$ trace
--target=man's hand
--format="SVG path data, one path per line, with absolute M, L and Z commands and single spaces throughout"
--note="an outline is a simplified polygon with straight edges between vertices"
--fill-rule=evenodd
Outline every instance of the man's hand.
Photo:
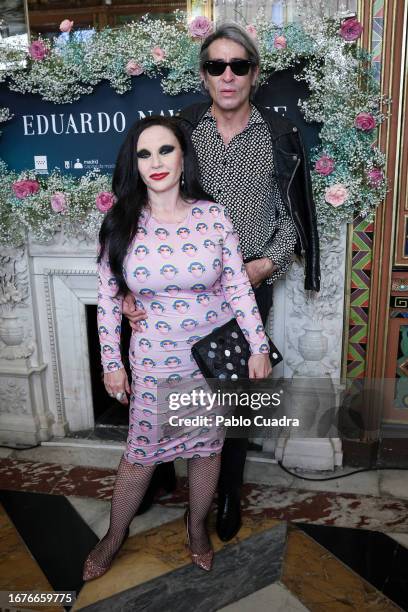
M 263 280 L 271 275 L 278 268 L 274 262 L 265 256 L 264 258 L 257 259 L 249 262 L 245 265 L 248 276 L 252 286 L 256 288 L 261 284 Z
M 125 297 L 123 303 L 123 315 L 127 317 L 129 320 L 131 328 L 135 331 L 141 331 L 139 320 L 140 321 L 147 318 L 146 310 L 137 308 L 135 304 L 133 296 L 129 292 Z
M 250 379 L 257 378 L 267 378 L 272 372 L 272 367 L 269 356 L 268 354 L 255 354 L 251 355 L 248 361 L 249 377 Z

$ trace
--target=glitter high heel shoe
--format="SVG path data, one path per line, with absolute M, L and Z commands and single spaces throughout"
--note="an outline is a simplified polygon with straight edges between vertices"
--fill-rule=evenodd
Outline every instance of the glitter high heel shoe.
M 212 549 L 205 553 L 197 554 L 199 553 L 193 553 L 191 549 L 189 529 L 188 525 L 189 509 L 187 508 L 184 515 L 184 519 L 186 527 L 187 539 L 187 545 L 189 549 L 192 561 L 195 564 L 202 569 L 209 572 L 212 568 L 214 553 Z
M 88 581 L 99 577 L 106 573 L 111 566 L 114 559 L 125 541 L 129 535 L 129 528 L 127 528 L 123 539 L 115 554 L 113 556 L 110 563 L 106 566 L 99 565 L 90 559 L 90 555 L 92 554 L 92 550 L 85 561 L 83 568 L 83 580 Z

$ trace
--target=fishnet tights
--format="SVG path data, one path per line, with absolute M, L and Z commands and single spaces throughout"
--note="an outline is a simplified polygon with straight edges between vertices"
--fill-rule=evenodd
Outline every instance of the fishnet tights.
M 217 488 L 219 476 L 221 460 L 221 453 L 211 457 L 194 458 L 188 460 L 189 500 L 188 526 L 190 537 L 190 546 L 192 553 L 201 554 L 209 551 L 211 547 L 205 524 L 205 520 L 209 512 L 214 495 Z
M 102 567 L 108 567 L 123 541 L 127 529 L 135 515 L 148 487 L 156 466 L 136 466 L 129 463 L 122 457 L 118 469 L 113 492 L 110 517 L 110 525 L 107 533 L 90 553 L 88 559 Z M 189 499 L 189 522 L 190 544 L 192 552 L 200 554 L 209 550 L 211 546 L 205 527 L 205 520 L 210 508 L 217 486 L 220 468 L 221 454 L 215 455 L 217 456 L 188 459 Z
M 113 492 L 110 517 L 110 525 L 107 533 L 91 552 L 88 558 L 98 565 L 104 567 L 109 566 L 114 556 L 122 544 L 126 531 L 132 520 L 144 496 L 156 466 L 137 466 L 129 463 L 122 457 L 118 469 Z

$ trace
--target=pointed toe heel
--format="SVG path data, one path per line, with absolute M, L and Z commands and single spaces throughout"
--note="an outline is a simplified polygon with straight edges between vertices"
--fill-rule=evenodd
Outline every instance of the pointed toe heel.
M 123 539 L 118 549 L 112 558 L 110 563 L 106 566 L 100 565 L 90 559 L 92 552 L 89 554 L 84 563 L 83 570 L 83 574 L 82 578 L 84 582 L 95 579 L 101 576 L 107 572 L 111 566 L 114 559 L 122 546 L 124 542 L 129 536 L 129 528 L 127 528 Z
M 212 548 L 208 551 L 204 553 L 193 553 L 191 549 L 190 537 L 188 525 L 189 509 L 187 508 L 184 515 L 184 520 L 186 528 L 187 538 L 187 547 L 190 553 L 191 559 L 194 564 L 200 568 L 206 571 L 211 571 L 213 563 L 214 553 Z

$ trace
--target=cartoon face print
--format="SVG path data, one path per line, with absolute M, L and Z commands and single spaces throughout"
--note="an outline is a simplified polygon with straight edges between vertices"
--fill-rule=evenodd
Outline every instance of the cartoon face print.
M 211 205 L 209 209 L 210 214 L 214 217 L 218 217 L 220 213 L 220 209 L 219 207 L 215 205 Z
M 256 306 L 254 306 L 251 311 L 252 315 L 259 320 L 261 319 L 258 307 Z
M 231 252 L 229 248 L 224 246 L 223 248 L 222 246 L 222 252 L 223 258 L 226 262 L 227 261 L 229 260 L 231 256 Z
M 171 386 L 174 386 L 178 384 L 182 379 L 182 377 L 178 374 L 172 374 L 166 378 L 166 382 Z
M 230 294 L 234 293 L 237 289 L 238 287 L 234 285 L 228 285 L 224 287 L 224 291 L 228 294 Z
M 219 258 L 216 258 L 213 262 L 212 266 L 215 272 L 218 274 L 220 273 L 222 268 L 222 264 Z
M 150 388 L 153 388 L 157 383 L 157 379 L 154 377 L 150 375 L 148 375 L 143 378 L 144 385 Z
M 115 278 L 114 277 L 110 277 L 108 281 L 108 286 L 112 288 L 117 288 L 118 286 Z
M 151 303 L 150 308 L 154 313 L 159 315 L 163 313 L 165 309 L 163 305 L 159 302 L 155 301 Z
M 214 223 L 214 229 L 220 234 L 222 234 L 224 229 L 224 225 L 221 223 L 218 222 Z
M 231 267 L 227 266 L 225 268 L 224 266 L 223 274 L 225 279 L 230 280 L 232 279 L 235 273 L 233 269 Z
M 191 378 L 194 380 L 198 380 L 204 378 L 202 372 L 201 373 L 200 369 L 196 369 L 190 374 L 190 378 Z
M 159 333 L 164 334 L 168 333 L 171 329 L 171 326 L 165 321 L 164 321 L 161 320 L 156 322 L 155 327 L 159 332 Z
M 149 249 L 144 245 L 138 245 L 134 251 L 134 253 L 137 259 L 139 260 L 143 260 L 149 252 Z
M 192 344 L 198 341 L 201 337 L 196 335 L 195 336 L 191 336 L 187 339 L 187 343 L 190 344 Z
M 119 323 L 115 328 L 115 333 L 116 335 L 120 335 L 121 333 L 121 326 Z
M 196 277 L 201 277 L 205 271 L 205 267 L 199 262 L 194 261 L 196 262 L 192 262 L 189 266 L 188 269 L 191 274 Z
M 174 451 L 178 453 L 183 451 L 186 450 L 186 445 L 184 443 L 180 443 L 182 444 L 179 444 L 174 447 L 173 448 Z
M 197 251 L 197 247 L 193 244 L 191 243 L 187 243 L 183 245 L 182 249 L 183 253 L 190 257 L 192 257 L 194 256 L 196 251 Z
M 155 235 L 156 235 L 158 239 L 163 241 L 166 240 L 169 235 L 169 232 L 164 228 L 163 228 L 160 227 L 155 230 Z
M 249 331 L 247 329 L 243 328 L 241 330 L 243 334 L 246 338 L 249 338 Z
M 101 316 L 106 314 L 106 311 L 102 306 L 98 305 L 97 310 L 98 315 L 102 315 Z
M 201 218 L 203 214 L 203 210 L 196 206 L 192 208 L 192 214 L 194 217 L 195 218 Z
M 206 239 L 203 244 L 205 245 L 203 246 L 211 252 L 214 252 L 216 248 L 216 244 L 211 240 L 210 239 Z
M 158 441 L 158 443 L 163 444 L 167 442 L 171 439 L 170 436 L 165 436 L 161 438 Z
M 180 287 L 176 285 L 169 285 L 165 288 L 165 292 L 166 292 L 171 296 L 175 296 L 179 293 L 180 289 Z
M 112 355 L 114 351 L 112 347 L 108 345 L 104 345 L 102 348 L 102 351 L 104 355 Z
M 138 436 L 136 439 L 137 443 L 141 446 L 148 444 L 150 440 L 149 439 L 148 437 L 144 436 Z
M 268 352 L 269 354 L 269 346 L 266 344 L 262 344 L 259 349 L 261 353 L 267 354 Z
M 112 310 L 112 314 L 117 318 L 121 313 L 120 309 L 118 305 L 115 305 Z
M 155 395 L 149 392 L 145 392 L 142 394 L 142 398 L 145 405 L 151 405 L 155 402 L 156 398 Z
M 103 339 L 107 338 L 109 334 L 108 329 L 104 326 L 99 326 L 98 331 L 98 333 L 101 339 Z
M 151 349 L 151 345 L 152 346 L 150 342 L 147 338 L 141 338 L 139 341 L 139 347 L 142 352 L 145 353 L 149 352 L 149 349 Z
M 138 299 L 136 299 L 135 302 L 136 307 L 139 309 L 144 309 L 144 306 L 142 302 Z
M 198 321 L 195 320 L 190 318 L 191 319 L 184 319 L 180 325 L 185 331 L 190 331 L 194 330 L 197 325 L 198 325 Z
M 230 310 L 230 306 L 228 302 L 224 301 L 223 301 L 221 305 L 221 308 L 222 312 L 229 312 Z
M 198 295 L 197 295 L 196 299 L 197 303 L 203 306 L 207 306 L 209 304 L 210 300 L 210 298 L 208 294 L 203 293 Z
M 231 302 L 234 307 L 238 307 L 239 301 L 240 303 L 240 298 L 239 296 L 235 296 L 231 298 Z
M 184 300 L 176 300 L 173 304 L 173 309 L 174 309 L 179 313 L 183 314 L 187 312 L 189 308 L 189 304 Z
M 220 440 L 217 439 L 212 442 L 211 443 L 211 447 L 219 447 L 221 444 Z
M 168 356 L 164 362 L 164 364 L 165 366 L 171 368 L 175 368 L 180 365 L 181 361 L 177 356 Z
M 145 451 L 142 449 L 136 448 L 134 451 L 135 456 L 139 457 L 143 457 L 146 456 L 146 451 Z
M 141 334 L 142 333 L 146 331 L 149 327 L 148 323 L 147 323 L 146 319 L 143 319 L 139 321 L 139 326 Z
M 183 240 L 188 238 L 190 233 L 190 230 L 186 227 L 181 227 L 176 232 L 179 238 L 183 239 Z
M 261 339 L 265 337 L 265 333 L 263 325 L 259 324 L 256 328 L 256 332 L 259 338 Z
M 174 251 L 173 250 L 170 246 L 166 244 L 163 244 L 158 247 L 157 251 L 162 258 L 167 259 L 171 256 Z
M 205 291 L 206 287 L 204 284 L 200 283 L 196 283 L 191 287 L 190 288 L 193 292 L 198 293 L 204 291 Z
M 142 240 L 143 240 L 147 233 L 146 229 L 144 227 L 138 226 L 136 233 L 136 235 L 137 239 Z
M 140 295 L 149 299 L 149 298 L 153 298 L 155 294 L 155 291 L 149 288 L 141 288 L 139 292 Z M 144 308 L 144 307 L 142 303 L 140 302 L 142 305 L 143 310 Z
M 243 311 L 241 310 L 236 310 L 235 312 L 235 316 L 238 321 L 242 321 L 245 317 L 245 315 Z
M 205 443 L 200 441 L 201 442 L 197 442 L 194 446 L 193 448 L 200 448 L 205 446 Z
M 147 417 L 151 417 L 153 413 L 150 409 L 144 408 L 142 411 L 143 414 Z
M 208 230 L 208 225 L 203 222 L 201 222 L 196 225 L 196 230 L 201 234 L 205 234 Z
M 141 430 L 142 431 L 146 432 L 150 431 L 152 427 L 151 423 L 148 422 L 150 421 L 139 421 L 139 426 Z
M 174 278 L 178 271 L 174 266 L 170 264 L 165 264 L 167 265 L 162 266 L 160 270 L 160 272 L 166 279 L 170 279 Z
M 115 362 L 109 362 L 107 366 L 108 371 L 114 371 L 118 369 L 118 364 Z
M 177 345 L 177 342 L 174 341 L 170 339 L 167 339 L 160 342 L 160 347 L 167 351 L 174 349 Z
M 208 322 L 215 323 L 218 317 L 218 314 L 213 310 L 206 312 L 206 319 Z
M 142 366 L 143 366 L 145 370 L 148 370 L 155 367 L 156 365 L 156 364 L 152 359 L 148 358 L 143 358 L 142 362 Z
M 138 282 L 144 282 L 150 275 L 150 273 L 146 267 L 142 266 L 138 266 L 133 272 L 133 276 L 136 280 Z
M 164 448 L 161 448 L 157 449 L 154 453 L 155 456 L 159 456 L 165 452 L 166 452 Z M 161 462 L 155 462 L 158 463 L 163 463 Z

